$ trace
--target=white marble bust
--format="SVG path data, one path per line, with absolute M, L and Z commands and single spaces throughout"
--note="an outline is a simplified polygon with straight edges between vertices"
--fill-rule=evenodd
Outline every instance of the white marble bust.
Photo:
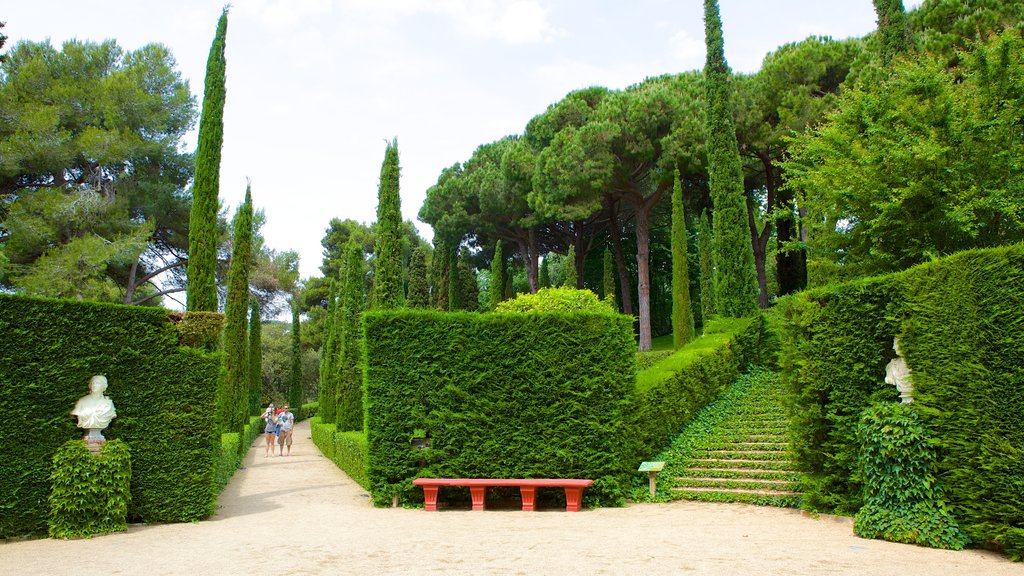
M 913 403 L 913 386 L 911 376 L 911 371 L 905 360 L 899 347 L 898 336 L 893 341 L 893 348 L 897 356 L 888 363 L 886 367 L 886 375 L 884 380 L 887 384 L 896 386 L 899 392 L 902 403 Z
M 90 393 L 79 399 L 71 413 L 78 418 L 78 427 L 91 430 L 87 438 L 102 440 L 101 430 L 107 427 L 116 415 L 115 407 L 111 399 L 103 394 L 107 387 L 107 379 L 101 375 L 91 377 L 90 384 Z

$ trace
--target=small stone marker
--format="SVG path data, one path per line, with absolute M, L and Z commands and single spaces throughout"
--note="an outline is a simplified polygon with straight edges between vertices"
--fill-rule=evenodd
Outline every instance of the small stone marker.
M 648 472 L 649 476 L 649 487 L 652 498 L 655 496 L 656 488 L 655 474 L 664 468 L 665 462 L 661 461 L 657 461 L 645 462 L 647 461 L 641 463 L 640 467 L 638 468 L 638 472 Z

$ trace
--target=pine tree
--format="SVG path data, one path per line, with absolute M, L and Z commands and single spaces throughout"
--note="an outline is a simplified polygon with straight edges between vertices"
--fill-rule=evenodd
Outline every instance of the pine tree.
M 301 327 L 299 307 L 297 298 L 293 296 L 292 303 L 292 319 L 291 342 L 292 346 L 291 359 L 291 366 L 289 378 L 288 399 L 289 406 L 294 409 L 301 409 L 303 397 L 302 383 L 303 377 L 302 365 L 301 334 Z
M 224 337 L 226 374 L 224 384 L 218 397 L 218 417 L 222 432 L 236 432 L 241 434 L 246 421 L 248 380 L 249 370 L 248 366 L 247 325 L 249 306 L 249 274 L 253 232 L 253 215 L 251 191 L 248 186 L 245 199 L 235 215 L 233 223 L 233 246 L 228 275 L 228 290 L 226 304 Z
M 460 254 L 458 265 L 459 291 L 459 295 L 460 309 L 470 311 L 477 311 L 479 308 L 479 290 L 477 282 L 476 272 L 470 265 L 468 250 L 464 248 Z
M 350 241 L 347 247 L 343 286 L 340 298 L 338 323 L 335 327 L 341 330 L 341 350 L 337 361 L 339 377 L 337 392 L 337 422 L 339 431 L 361 431 L 363 424 L 362 381 L 362 370 L 360 364 L 361 317 L 364 306 L 364 294 L 365 266 L 362 250 L 358 243 Z
M 408 291 L 406 303 L 408 307 L 413 308 L 424 309 L 430 306 L 430 298 L 426 262 L 426 252 L 422 246 L 417 246 L 412 253 L 408 274 Z
M 698 227 L 698 249 L 700 268 L 700 278 L 702 325 L 706 325 L 716 314 L 716 304 L 713 259 L 713 246 L 712 229 L 706 209 L 700 217 Z
M 402 284 L 402 228 L 399 187 L 399 176 L 400 172 L 397 139 L 388 144 L 381 170 L 379 186 L 375 248 L 374 295 L 375 306 L 380 309 L 392 309 L 400 307 L 403 303 Z
M 689 290 L 689 279 L 687 257 L 687 233 L 685 221 L 685 210 L 679 173 L 676 169 L 672 200 L 672 233 L 671 237 L 672 259 L 672 312 L 673 340 L 674 348 L 678 349 L 683 346 L 693 338 L 694 327 Z
M 615 275 L 613 256 L 610 250 L 606 248 L 603 255 L 603 284 L 604 300 L 610 303 L 613 307 L 617 309 L 616 298 Z
M 548 259 L 546 256 L 542 261 L 539 273 L 539 288 L 547 288 L 551 287 L 551 284 Z
M 704 0 L 707 58 L 704 73 L 706 92 L 706 132 L 710 190 L 715 213 L 714 220 L 714 259 L 718 313 L 728 317 L 745 317 L 757 311 L 758 287 L 746 211 L 742 170 L 732 115 L 730 78 L 731 72 L 725 59 L 722 29 L 717 0 Z
M 505 263 L 502 248 L 502 244 L 499 239 L 495 245 L 495 253 L 492 260 L 489 290 L 489 310 L 495 310 L 498 304 L 504 299 L 505 281 Z
M 906 51 L 908 43 L 908 31 L 904 6 L 902 0 L 873 0 L 874 7 L 877 15 L 877 25 L 882 47 L 882 61 L 884 65 L 888 66 L 894 57 Z
M 252 299 L 250 303 L 249 333 L 248 370 L 248 416 L 258 416 L 261 412 L 260 407 L 263 386 L 262 379 L 261 321 L 258 301 Z
M 570 246 L 567 255 L 563 260 L 564 280 L 563 286 L 571 288 L 577 288 L 578 286 L 577 274 L 575 262 L 576 258 L 575 246 Z
M 225 101 L 225 49 L 228 7 L 225 7 L 219 20 L 214 40 L 209 53 L 205 81 L 204 97 L 199 129 L 199 140 L 195 155 L 195 167 L 189 228 L 189 254 L 187 270 L 186 310 L 191 311 L 203 311 L 216 312 L 218 307 L 215 272 L 217 264 L 217 214 L 219 207 L 219 178 L 223 137 L 223 113 Z

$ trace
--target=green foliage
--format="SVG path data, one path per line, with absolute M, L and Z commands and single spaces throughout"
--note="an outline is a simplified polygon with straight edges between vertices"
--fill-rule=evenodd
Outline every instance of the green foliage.
M 318 402 L 311 402 L 309 403 L 302 404 L 301 408 L 301 412 L 297 413 L 296 420 L 310 419 L 317 416 L 318 408 Z
M 362 363 L 360 344 L 361 332 L 361 319 L 364 308 L 363 287 L 365 274 L 362 254 L 353 242 L 349 247 L 345 271 L 345 281 L 339 305 L 339 316 L 335 328 L 340 334 L 340 349 L 335 370 L 337 375 L 336 412 L 336 422 L 340 431 L 354 431 L 362 429 L 364 414 L 363 406 Z
M 430 287 L 426 263 L 426 249 L 422 246 L 417 246 L 412 253 L 408 274 L 408 292 L 406 301 L 406 305 L 411 308 L 425 309 L 430 307 Z
M 130 450 L 122 440 L 112 440 L 102 444 L 98 454 L 92 454 L 82 440 L 69 440 L 53 455 L 53 465 L 50 477 L 51 491 L 49 497 L 49 536 L 55 538 L 89 537 L 98 534 L 126 531 L 132 472 Z
M 608 302 L 600 300 L 591 290 L 579 290 L 572 288 L 564 287 L 562 288 L 544 288 L 533 294 L 527 293 L 519 294 L 513 299 L 501 303 L 496 310 L 500 312 L 567 312 L 574 311 L 600 313 L 615 313 L 614 309 Z
M 606 503 L 620 502 L 634 466 L 626 420 L 636 363 L 630 317 L 606 313 L 458 314 L 406 310 L 391 312 L 370 312 L 364 317 L 365 337 L 368 474 L 375 503 L 387 504 L 396 490 L 404 501 L 418 501 L 423 493 L 409 484 L 418 476 L 444 477 L 593 478 L 596 484 L 584 494 L 588 500 Z M 432 440 L 430 450 L 415 450 L 409 442 L 421 430 Z
M 506 272 L 505 268 L 505 264 L 501 241 L 500 240 L 495 243 L 495 252 L 492 259 L 490 283 L 488 294 L 488 310 L 495 310 L 500 302 L 504 300 L 505 276 Z
M 888 65 L 894 57 L 906 52 L 908 41 L 908 29 L 902 0 L 873 0 L 875 11 L 877 16 L 878 30 L 882 47 L 882 57 L 883 65 Z
M 675 173 L 672 201 L 672 235 L 671 239 L 672 253 L 672 319 L 674 348 L 680 348 L 692 339 L 694 335 L 694 327 L 689 290 L 690 286 L 687 257 L 687 234 L 682 191 L 678 169 Z
M 379 186 L 376 231 L 374 286 L 373 292 L 375 308 L 384 309 L 396 308 L 404 304 L 401 239 L 402 231 L 399 185 L 399 161 L 397 143 L 396 139 L 388 144 L 381 170 Z
M 325 338 L 320 354 L 320 374 L 318 390 L 319 415 L 324 423 L 334 423 L 336 418 L 336 383 L 338 353 L 342 344 L 342 328 L 339 322 L 339 282 L 332 279 L 326 318 L 324 322 Z M 340 289 L 344 289 L 343 282 Z
M 362 432 L 339 432 L 336 425 L 323 423 L 315 416 L 311 421 L 311 436 L 314 443 L 322 453 L 361 486 L 365 489 L 370 490 L 370 483 L 367 474 L 367 459 L 368 447 L 366 434 Z
M 860 451 L 858 462 L 865 486 L 865 504 L 854 517 L 854 530 L 859 536 L 949 549 L 961 550 L 968 541 L 959 528 L 944 500 L 941 488 L 936 485 L 936 466 L 934 448 L 930 445 L 924 424 L 913 405 L 890 402 L 874 404 L 864 411 L 857 429 Z
M 615 282 L 615 271 L 612 253 L 606 248 L 603 255 L 602 266 L 602 275 L 603 299 L 607 301 L 615 308 L 617 299 L 616 297 L 617 293 Z
M 288 405 L 297 408 L 302 407 L 303 393 L 303 378 L 300 313 L 297 303 L 293 297 L 292 308 L 292 322 L 290 334 L 291 338 L 291 358 L 288 388 Z M 260 389 L 262 393 L 262 384 Z
M 698 248 L 700 267 L 700 277 L 702 324 L 706 324 L 716 316 L 717 300 L 715 293 L 714 270 L 714 256 L 712 230 L 708 215 L 705 210 L 699 219 L 698 232 Z
M 255 416 L 260 414 L 263 387 L 262 372 L 262 352 L 261 340 L 262 326 L 258 301 L 253 300 L 250 304 L 249 329 L 249 345 L 247 358 L 248 362 L 247 383 L 247 416 Z
M 937 452 L 937 482 L 943 486 L 951 512 L 973 544 L 1002 549 L 1012 556 L 1020 556 L 1018 532 L 1024 525 L 1024 499 L 1019 488 L 1019 471 L 1024 465 L 1024 422 L 1017 416 L 1024 411 L 1024 379 L 1019 354 L 1024 348 L 1024 245 L 1004 248 L 968 251 L 898 273 L 812 290 L 781 299 L 775 313 L 782 342 L 780 364 L 794 404 L 794 441 L 801 464 L 811 475 L 806 504 L 816 509 L 852 513 L 861 508 L 863 488 L 857 469 L 858 444 L 855 432 L 862 411 L 876 401 L 896 401 L 897 391 L 883 382 L 886 363 L 893 357 L 892 340 L 898 334 L 902 351 L 913 374 L 915 403 Z
M 463 296 L 461 292 L 462 286 L 460 275 L 458 251 L 449 251 L 447 259 L 448 260 L 447 275 L 447 302 L 449 311 L 456 311 L 462 309 L 462 305 Z
M 222 432 L 236 432 L 241 434 L 248 415 L 249 366 L 248 319 L 250 297 L 249 290 L 249 274 L 252 243 L 252 207 L 251 190 L 247 187 L 245 199 L 236 213 L 234 220 L 233 249 L 228 275 L 229 283 L 226 304 L 224 340 L 226 375 L 218 394 L 217 413 Z
M 742 317 L 751 315 L 756 311 L 758 290 L 744 198 L 743 177 L 732 113 L 730 78 L 731 73 L 724 56 L 724 44 L 717 0 L 704 0 L 707 55 L 704 71 L 706 94 L 706 130 L 709 182 L 714 209 L 714 258 L 716 307 L 719 314 L 730 317 Z
M 459 287 L 459 310 L 473 311 L 477 311 L 479 306 L 479 292 L 476 272 L 469 261 L 470 257 L 468 250 L 464 249 L 459 254 L 457 266 Z
M 539 278 L 539 284 L 540 288 L 547 288 L 552 287 L 549 270 L 549 258 L 545 257 L 540 267 Z
M 243 460 L 243 442 L 240 441 L 240 434 L 236 432 L 226 432 L 221 435 L 220 449 L 216 458 L 215 487 L 218 493 L 226 487 L 235 472 L 239 467 Z
M 214 471 L 219 436 L 215 425 L 215 393 L 223 356 L 178 346 L 178 336 L 165 311 L 138 307 L 40 299 L 0 294 L 0 394 L 0 412 L 19 415 L 19 425 L 0 430 L 0 443 L 6 447 L 7 466 L 17 472 L 0 483 L 0 501 L 5 509 L 0 516 L 0 538 L 46 532 L 47 499 L 52 487 L 49 478 L 53 456 L 66 440 L 83 436 L 68 411 L 88 390 L 87 381 L 95 374 L 105 374 L 111 384 L 107 391 L 119 413 L 105 434 L 108 438 L 120 440 L 132 447 L 131 500 L 128 513 L 130 521 L 161 522 L 190 521 L 206 518 L 215 510 Z
M 581 287 L 577 277 L 576 262 L 576 255 L 575 246 L 570 246 L 566 255 L 562 263 L 564 268 L 564 277 L 563 286 L 569 288 L 575 289 Z
M 195 175 L 192 190 L 193 200 L 191 210 L 189 233 L 188 285 L 186 309 L 190 311 L 218 311 L 215 274 L 217 261 L 217 213 L 219 209 L 219 178 L 223 137 L 223 115 L 226 96 L 225 87 L 225 49 L 228 8 L 225 7 L 219 19 L 216 33 L 209 53 L 206 71 L 204 94 L 199 130 L 199 140 L 195 156 Z
M 216 312 L 193 311 L 195 312 L 186 312 L 182 315 L 170 314 L 170 318 L 174 322 L 180 345 L 214 351 L 220 347 L 221 335 L 224 324 L 224 315 Z

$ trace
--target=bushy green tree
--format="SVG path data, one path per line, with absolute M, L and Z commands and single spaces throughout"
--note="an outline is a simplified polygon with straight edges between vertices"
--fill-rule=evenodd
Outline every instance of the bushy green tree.
M 260 412 L 260 407 L 262 396 L 262 377 L 261 330 L 262 326 L 258 301 L 252 300 L 250 306 L 249 330 L 248 373 L 248 390 L 247 407 L 249 416 L 258 416 Z
M 490 282 L 488 287 L 489 309 L 494 310 L 501 301 L 504 300 L 505 280 L 506 273 L 504 256 L 502 250 L 502 244 L 499 239 L 495 244 L 495 252 L 492 260 Z
M 297 409 L 302 406 L 303 396 L 303 379 L 301 333 L 301 326 L 299 308 L 297 301 L 293 296 L 291 308 L 292 313 L 291 338 L 291 358 L 288 387 L 288 404 L 293 408 Z
M 354 241 L 348 244 L 348 255 L 344 272 L 344 284 L 341 292 L 336 330 L 340 331 L 340 351 L 337 363 L 338 378 L 337 393 L 337 421 L 339 431 L 361 430 L 363 424 L 361 345 L 361 318 L 364 308 L 365 263 L 361 249 Z
M 388 144 L 381 170 L 379 186 L 376 233 L 374 284 L 374 300 L 376 308 L 385 309 L 397 308 L 403 304 L 402 257 L 401 243 L 402 231 L 399 185 L 400 174 L 397 138 Z
M 219 19 L 216 34 L 208 57 L 202 113 L 200 118 L 199 139 L 195 157 L 195 173 L 189 232 L 188 286 L 186 309 L 192 311 L 217 311 L 218 306 L 215 275 L 217 260 L 217 214 L 219 207 L 219 178 L 223 137 L 223 114 L 226 96 L 225 85 L 225 47 L 228 10 L 226 6 Z
M 247 186 L 245 199 L 235 215 L 233 223 L 233 246 L 228 275 L 229 284 L 226 302 L 224 337 L 226 374 L 218 398 L 218 419 L 223 432 L 236 432 L 241 433 L 246 422 L 249 366 L 248 362 L 247 329 L 249 306 L 249 291 L 248 280 L 252 242 L 252 208 L 251 189 Z
M 406 301 L 406 305 L 412 308 L 425 309 L 430 306 L 430 289 L 426 261 L 426 249 L 422 246 L 417 246 L 412 253 L 408 274 L 408 292 Z
M 704 71 L 706 94 L 706 128 L 709 182 L 715 213 L 713 225 L 715 241 L 714 250 L 716 292 L 718 313 L 728 317 L 745 317 L 757 310 L 757 282 L 744 201 L 745 195 L 742 172 L 732 112 L 730 78 L 731 72 L 725 59 L 721 20 L 717 0 L 705 0 L 704 5 L 707 57 Z
M 703 211 L 699 219 L 698 230 L 698 249 L 700 268 L 700 276 L 702 325 L 706 326 L 709 321 L 716 315 L 716 304 L 714 274 L 713 239 L 712 229 L 707 212 Z
M 679 349 L 693 338 L 694 327 L 689 290 L 689 278 L 687 258 L 687 234 L 682 189 L 679 179 L 679 174 L 677 170 L 673 189 L 672 202 L 672 235 L 671 239 L 672 255 L 672 320 L 674 348 Z

